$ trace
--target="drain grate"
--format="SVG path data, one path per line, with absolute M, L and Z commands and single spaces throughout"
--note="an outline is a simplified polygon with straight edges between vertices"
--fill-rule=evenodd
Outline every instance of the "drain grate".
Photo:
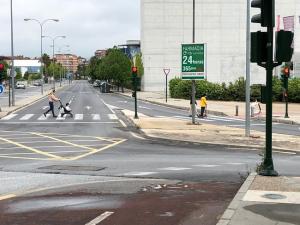
M 50 165 L 52 166 L 41 167 L 37 169 L 48 170 L 65 171 L 100 171 L 105 169 L 105 167 L 86 166 L 80 166 L 64 165 Z
M 277 194 L 266 194 L 261 197 L 263 197 L 269 199 L 275 200 L 286 199 L 287 197 L 283 195 Z

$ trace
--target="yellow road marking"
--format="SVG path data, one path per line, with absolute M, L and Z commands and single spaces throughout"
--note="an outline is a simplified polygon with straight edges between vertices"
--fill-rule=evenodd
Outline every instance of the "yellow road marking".
M 10 194 L 6 195 L 0 196 L 0 201 L 12 198 L 16 197 L 16 195 L 14 194 Z
M 11 144 L 21 147 L 30 151 L 35 152 L 39 154 L 47 156 L 53 158 L 61 160 L 64 158 L 48 153 L 44 152 L 34 148 L 30 147 L 24 145 L 10 140 L 0 137 L 0 141 L 1 140 Z
M 51 139 L 56 141 L 59 142 L 74 146 L 75 147 L 86 149 L 90 150 L 91 151 L 97 151 L 97 149 L 92 148 L 85 146 L 76 144 L 66 141 L 56 138 L 52 137 L 39 133 L 32 133 L 32 134 L 43 137 Z
M 76 157 L 70 158 L 69 159 L 67 158 L 65 159 L 72 161 L 80 159 L 86 157 L 90 155 L 92 155 L 105 150 L 109 148 L 113 147 L 122 143 L 126 141 L 126 139 L 122 139 L 124 140 L 121 140 L 117 142 L 111 144 L 97 150 L 95 150 L 91 152 L 84 154 L 81 155 Z

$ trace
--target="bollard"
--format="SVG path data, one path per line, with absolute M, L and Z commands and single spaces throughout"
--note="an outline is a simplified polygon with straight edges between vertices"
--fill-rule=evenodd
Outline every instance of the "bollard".
M 253 106 L 250 107 L 251 110 L 250 111 L 251 117 L 254 117 L 254 113 L 255 107 Z
M 238 116 L 239 112 L 239 107 L 240 106 L 236 105 L 236 112 L 235 116 Z

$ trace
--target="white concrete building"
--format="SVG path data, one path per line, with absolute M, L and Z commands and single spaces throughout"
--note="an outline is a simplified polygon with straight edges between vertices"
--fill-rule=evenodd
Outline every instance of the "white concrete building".
M 163 71 L 164 68 L 171 68 L 170 78 L 180 77 L 181 57 L 181 43 L 192 43 L 192 0 L 141 0 L 141 46 L 145 73 L 142 83 L 143 90 L 148 91 L 163 91 L 165 87 L 165 77 Z M 221 83 L 226 82 L 235 81 L 238 77 L 245 76 L 246 30 L 246 0 L 196 0 L 196 43 L 207 43 L 207 77 L 208 81 Z M 282 17 L 287 16 L 295 15 L 295 50 L 297 54 L 300 47 L 299 36 L 300 28 L 299 24 L 300 8 L 300 0 L 276 0 L 276 10 L 275 15 L 281 15 L 281 28 L 283 30 Z M 265 74 L 264 70 L 255 64 L 251 64 L 251 70 L 252 74 L 251 83 L 265 83 Z M 257 24 L 251 24 L 251 31 L 264 30 Z M 251 8 L 251 15 L 258 14 L 260 10 Z M 300 64 L 294 74 L 299 76 L 300 72 Z
M 40 72 L 40 68 L 41 64 L 39 60 L 14 60 L 14 64 L 15 68 L 19 68 L 22 74 L 23 77 L 26 72 L 31 73 L 38 73 Z

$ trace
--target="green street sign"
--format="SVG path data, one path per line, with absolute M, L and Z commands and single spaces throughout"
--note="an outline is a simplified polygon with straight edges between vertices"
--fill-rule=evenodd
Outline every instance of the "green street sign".
M 206 79 L 206 44 L 182 44 L 182 50 L 181 71 L 182 79 L 187 80 L 201 80 Z

